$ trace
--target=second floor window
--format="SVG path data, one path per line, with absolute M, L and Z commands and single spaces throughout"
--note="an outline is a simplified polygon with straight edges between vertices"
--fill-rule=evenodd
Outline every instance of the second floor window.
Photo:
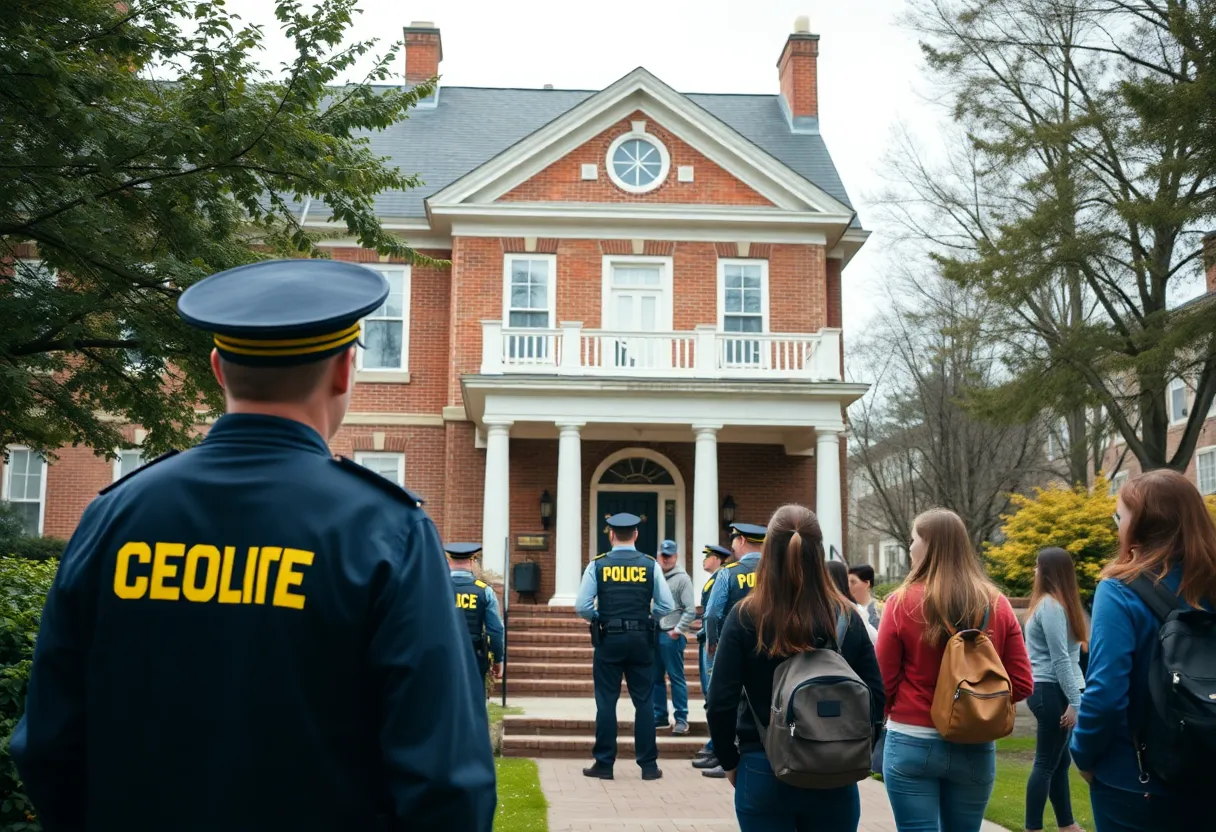
M 727 333 L 760 333 L 766 330 L 767 306 L 767 261 L 720 261 L 720 328 Z M 758 365 L 762 363 L 762 347 L 759 340 L 731 340 L 725 343 L 726 353 L 724 357 L 727 365 Z
M 360 452 L 355 453 L 355 461 L 360 464 L 400 486 L 404 486 L 404 475 L 405 459 L 403 453 L 381 452 Z
M 517 328 L 550 328 L 554 326 L 551 315 L 552 263 L 548 258 L 513 257 L 508 259 L 507 268 L 508 281 L 507 290 L 507 326 Z
M 1196 473 L 1197 485 L 1201 494 L 1208 495 L 1216 493 L 1216 446 L 1197 452 L 1195 457 L 1196 461 Z
M 28 448 L 10 446 L 8 462 L 4 467 L 3 498 L 12 505 L 22 520 L 25 533 L 31 536 L 42 535 L 47 464 L 43 458 Z
M 1188 415 L 1188 391 L 1185 382 L 1181 379 L 1174 379 L 1170 384 L 1168 390 L 1168 400 L 1170 420 L 1174 422 L 1181 422 L 1186 420 Z
M 142 451 L 138 449 L 128 449 L 118 451 L 118 457 L 114 463 L 114 480 L 116 481 L 140 468 L 144 463 Z
M 363 370 L 380 371 L 400 371 L 408 369 L 409 313 L 410 309 L 410 269 L 406 265 L 368 265 L 367 267 L 382 273 L 389 283 L 389 294 L 382 306 L 367 316 L 363 322 L 362 340 L 365 347 L 359 351 L 359 368 Z

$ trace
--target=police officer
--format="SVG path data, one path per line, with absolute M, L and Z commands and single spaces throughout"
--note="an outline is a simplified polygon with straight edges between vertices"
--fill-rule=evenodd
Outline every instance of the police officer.
M 590 621 L 594 648 L 593 669 L 597 715 L 593 765 L 583 770 L 585 776 L 612 780 L 617 748 L 617 705 L 623 675 L 635 710 L 635 755 L 644 780 L 657 780 L 663 775 L 657 764 L 657 743 L 652 707 L 656 637 L 655 619 L 673 611 L 673 597 L 653 557 L 639 552 L 635 547 L 641 517 L 623 512 L 607 519 L 612 550 L 596 557 L 585 570 L 575 604 L 577 614 Z
M 501 678 L 504 642 L 504 630 L 496 594 L 490 586 L 476 577 L 473 571 L 472 559 L 483 547 L 478 543 L 451 543 L 445 546 L 448 557 L 456 608 L 461 612 L 468 630 L 477 660 L 483 689 L 485 676 L 493 661 L 494 678 Z
M 710 576 L 701 589 L 700 605 L 702 613 L 702 625 L 697 634 L 700 678 L 703 698 L 707 701 L 710 681 L 710 674 L 708 670 L 706 651 L 707 633 L 703 617 L 713 585 L 719 571 L 732 555 L 732 551 L 715 543 L 704 546 L 703 555 L 703 568 Z M 718 767 L 716 758 L 713 752 L 712 740 L 708 740 L 697 753 L 693 762 L 694 767 L 712 769 Z
M 491 829 L 496 804 L 495 777 L 484 697 L 476 694 L 476 664 L 464 624 L 452 603 L 441 542 L 417 495 L 348 460 L 335 458 L 326 444 L 342 423 L 351 394 L 360 319 L 383 304 L 390 290 L 382 275 L 358 265 L 324 260 L 266 261 L 218 273 L 188 288 L 178 302 L 185 321 L 215 334 L 211 366 L 228 405 L 197 448 L 160 457 L 104 490 L 89 506 L 66 549 L 47 600 L 34 656 L 25 714 L 13 735 L 10 750 L 45 830 L 123 829 L 141 832 L 290 830 Z
M 753 524 L 735 523 L 730 526 L 730 538 L 733 561 L 725 565 L 714 581 L 703 615 L 707 634 L 707 654 L 711 677 L 713 658 L 723 625 L 732 608 L 750 592 L 755 582 L 755 575 L 766 534 L 766 527 Z M 725 773 L 715 757 L 694 760 L 694 766 L 702 769 L 703 776 L 714 778 L 725 778 Z

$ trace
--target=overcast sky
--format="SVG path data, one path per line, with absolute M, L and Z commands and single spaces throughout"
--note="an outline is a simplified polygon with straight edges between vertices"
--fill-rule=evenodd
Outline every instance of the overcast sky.
M 895 124 L 901 120 L 922 136 L 931 135 L 941 114 L 918 94 L 921 62 L 915 37 L 897 24 L 906 0 L 648 0 L 621 4 L 577 3 L 566 0 L 363 0 L 354 30 L 357 37 L 401 38 L 401 28 L 413 21 L 430 21 L 440 28 L 443 44 L 442 83 L 450 85 L 601 89 L 641 65 L 682 93 L 778 93 L 776 61 L 798 15 L 809 15 L 813 32 L 820 35 L 819 84 L 821 129 L 845 185 L 871 238 L 843 275 L 845 330 L 855 332 L 886 294 L 884 280 L 890 240 L 871 202 L 883 185 L 881 164 Z M 272 0 L 229 0 L 229 6 L 246 20 L 260 22 L 273 32 Z M 274 67 L 291 53 L 274 40 L 265 58 Z

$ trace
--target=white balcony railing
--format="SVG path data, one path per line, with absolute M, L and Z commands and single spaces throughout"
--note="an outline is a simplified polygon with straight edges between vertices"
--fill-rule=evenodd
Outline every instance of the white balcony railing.
M 726 333 L 709 324 L 685 332 L 632 332 L 583 329 L 581 323 L 563 323 L 559 329 L 504 328 L 501 321 L 483 321 L 482 374 L 494 375 L 516 373 L 585 376 L 637 376 L 691 378 L 790 379 L 809 381 L 840 381 L 841 330 L 826 328 L 811 334 L 771 333 Z

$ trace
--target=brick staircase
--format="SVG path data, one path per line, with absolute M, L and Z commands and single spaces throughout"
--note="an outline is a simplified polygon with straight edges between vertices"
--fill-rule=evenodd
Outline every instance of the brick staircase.
M 507 638 L 508 671 L 507 669 L 507 696 L 549 697 L 594 697 L 594 688 L 592 669 L 593 652 L 587 622 L 577 617 L 571 607 L 554 607 L 521 604 L 510 608 Z M 690 698 L 701 697 L 695 641 L 691 640 L 685 651 L 685 673 Z M 501 697 L 503 682 L 497 681 L 493 693 Z M 622 695 L 627 696 L 626 686 L 622 682 Z
M 594 719 L 555 719 L 535 718 L 526 716 L 504 716 L 503 725 L 502 755 L 510 757 L 591 759 L 594 742 L 595 723 Z M 685 736 L 672 736 L 669 730 L 657 729 L 657 741 L 660 761 L 691 758 L 708 740 L 707 724 L 703 721 L 690 722 L 690 733 Z M 633 721 L 618 720 L 617 764 L 626 763 L 632 765 L 634 756 Z

